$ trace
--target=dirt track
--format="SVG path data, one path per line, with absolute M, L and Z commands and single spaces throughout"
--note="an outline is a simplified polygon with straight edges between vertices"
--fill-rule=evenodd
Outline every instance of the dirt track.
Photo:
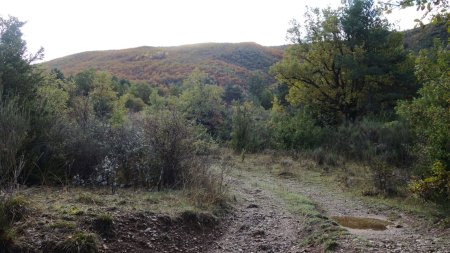
M 240 171 L 238 177 L 234 176 L 230 179 L 229 184 L 236 199 L 235 208 L 235 214 L 224 234 L 207 252 L 320 252 L 324 249 L 319 245 L 306 245 L 300 246 L 300 242 L 309 232 L 305 222 L 305 217 L 289 213 L 286 207 L 286 203 L 267 188 L 258 187 L 262 184 L 269 185 L 278 185 L 289 191 L 305 195 L 315 202 L 325 217 L 339 216 L 374 217 L 386 220 L 390 219 L 392 223 L 386 230 L 381 231 L 354 229 L 347 229 L 348 233 L 343 233 L 337 240 L 338 246 L 334 249 L 339 252 L 450 252 L 450 234 L 448 230 L 434 229 L 428 226 L 426 222 L 415 216 L 406 214 L 385 206 L 375 206 L 350 197 L 338 190 L 331 190 L 328 186 L 292 178 L 283 178 L 265 173 L 253 171 Z

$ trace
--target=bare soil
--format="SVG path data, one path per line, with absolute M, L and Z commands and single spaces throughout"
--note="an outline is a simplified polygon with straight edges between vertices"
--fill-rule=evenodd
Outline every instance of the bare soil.
M 376 219 L 386 222 L 387 226 L 385 230 L 342 228 L 349 232 L 336 236 L 337 246 L 332 248 L 333 251 L 342 252 L 450 252 L 450 230 L 441 227 L 413 214 L 403 212 L 388 206 L 370 204 L 356 197 L 352 197 L 335 187 L 296 177 L 296 178 L 272 175 L 269 170 L 259 171 L 247 166 L 247 170 L 239 171 L 239 179 L 235 178 L 230 181 L 237 200 L 236 208 L 237 212 L 232 223 L 225 234 L 218 240 L 217 245 L 211 252 L 319 252 L 327 249 L 320 245 L 302 245 L 303 238 L 314 231 L 304 222 L 305 217 L 292 215 L 287 211 L 286 204 L 271 192 L 257 187 L 258 183 L 251 184 L 247 182 L 256 182 L 267 185 L 278 185 L 285 190 L 307 196 L 317 204 L 317 208 L 324 215 L 325 219 L 343 216 Z M 254 206 L 258 208 L 249 208 Z

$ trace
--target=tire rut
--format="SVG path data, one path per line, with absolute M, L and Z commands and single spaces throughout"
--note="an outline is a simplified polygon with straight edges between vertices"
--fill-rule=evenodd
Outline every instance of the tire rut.
M 214 253 L 225 252 L 284 252 L 288 253 L 299 252 L 298 243 L 302 229 L 299 218 L 293 216 L 285 209 L 282 201 L 269 192 L 257 187 L 252 187 L 247 181 L 240 179 L 234 178 L 229 181 L 229 185 L 233 188 L 233 193 L 236 197 L 235 213 L 230 225 L 225 233 L 216 243 L 214 249 L 209 251 Z
M 314 202 L 325 217 L 342 216 L 377 218 L 391 221 L 392 225 L 383 231 L 352 229 L 344 228 L 349 232 L 337 238 L 338 242 L 337 252 L 423 252 L 450 253 L 450 230 L 440 228 L 415 215 L 406 213 L 394 208 L 383 205 L 369 203 L 358 197 L 347 194 L 338 188 L 325 183 L 308 180 L 308 172 L 302 177 L 289 178 L 274 176 L 268 171 L 254 170 L 250 169 L 239 169 L 238 175 L 234 175 L 228 182 L 233 194 L 236 196 L 235 213 L 227 229 L 215 245 L 207 252 L 320 252 L 321 248 L 303 248 L 299 246 L 305 235 L 306 226 L 303 217 L 290 214 L 286 208 L 283 200 L 265 187 L 258 187 L 259 183 L 278 187 L 288 192 L 292 192 L 306 196 Z

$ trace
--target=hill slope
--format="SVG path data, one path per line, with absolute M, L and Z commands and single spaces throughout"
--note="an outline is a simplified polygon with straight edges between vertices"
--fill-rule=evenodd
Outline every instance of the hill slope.
M 418 52 L 421 49 L 431 48 L 433 45 L 433 40 L 437 38 L 441 40 L 442 43 L 448 44 L 448 35 L 447 26 L 445 22 L 436 25 L 430 24 L 420 27 L 405 31 L 404 32 L 404 45 L 405 49 L 410 50 L 414 52 Z
M 59 68 L 66 75 L 71 75 L 86 69 L 91 68 L 98 70 L 105 70 L 120 78 L 124 78 L 134 81 L 161 84 L 179 83 L 191 73 L 197 67 L 206 72 L 220 85 L 234 84 L 243 85 L 255 70 L 267 73 L 268 68 L 282 57 L 283 51 L 281 47 L 266 47 L 253 43 L 205 43 L 174 47 L 142 47 L 129 49 L 85 52 L 67 56 L 43 63 L 46 68 Z

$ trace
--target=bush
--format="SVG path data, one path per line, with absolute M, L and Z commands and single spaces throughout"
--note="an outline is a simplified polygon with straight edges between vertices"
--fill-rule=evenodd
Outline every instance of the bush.
M 0 199 L 0 253 L 4 253 L 15 252 L 14 235 L 11 225 L 15 222 L 23 219 L 30 211 L 29 204 L 23 196 L 18 195 L 14 196 L 11 196 L 4 199 Z
M 22 109 L 14 98 L 5 98 L 0 89 L 0 188 L 7 186 L 16 185 L 18 179 L 25 164 L 25 159 L 18 153 L 24 144 L 30 128 L 28 114 Z
M 262 150 L 271 146 L 271 134 L 268 122 L 268 113 L 261 107 L 249 102 L 246 102 L 242 104 L 235 103 L 233 106 L 231 144 L 233 149 L 238 152 L 254 152 Z
M 226 189 L 224 185 L 224 179 L 226 174 L 230 168 L 223 165 L 211 167 L 208 163 L 200 158 L 193 158 L 194 162 L 187 172 L 187 176 L 185 181 L 185 185 L 188 190 L 189 197 L 196 206 L 205 207 L 212 205 L 225 207 L 226 193 Z
M 433 164 L 431 176 L 428 177 L 422 180 L 413 180 L 410 184 L 410 189 L 412 193 L 421 198 L 427 201 L 431 201 L 439 203 L 444 203 L 448 204 L 450 200 L 450 172 L 446 170 L 443 163 L 438 161 Z
M 333 151 L 349 160 L 365 162 L 371 164 L 373 160 L 381 160 L 391 166 L 403 167 L 407 167 L 414 161 L 411 153 L 412 135 L 407 126 L 402 122 L 397 121 L 389 122 L 385 122 L 366 119 L 358 122 L 345 124 L 339 127 L 334 131 L 330 131 L 328 136 L 326 145 Z
M 150 158 L 153 162 L 147 174 L 148 181 L 152 181 L 157 184 L 158 190 L 164 188 L 179 188 L 182 186 L 194 154 L 193 143 L 193 137 L 190 131 L 188 122 L 181 117 L 175 112 L 161 111 L 157 114 L 149 116 L 145 119 L 144 125 L 145 137 L 151 148 Z
M 274 133 L 276 142 L 281 148 L 289 150 L 294 149 L 298 150 L 303 149 L 313 149 L 322 145 L 325 132 L 321 127 L 317 126 L 311 114 L 304 108 L 293 113 L 281 112 L 276 115 L 273 115 Z
M 24 196 L 18 195 L 8 197 L 0 202 L 0 225 L 4 226 L 8 226 L 14 222 L 22 220 L 30 211 L 30 203 L 26 200 Z

